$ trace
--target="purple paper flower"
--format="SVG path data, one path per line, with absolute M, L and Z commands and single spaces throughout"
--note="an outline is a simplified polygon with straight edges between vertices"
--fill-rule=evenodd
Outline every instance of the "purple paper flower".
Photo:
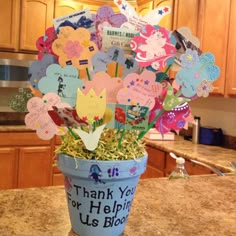
M 191 68 L 195 63 L 199 61 L 199 57 L 197 51 L 195 50 L 187 49 L 185 53 L 180 56 L 181 64 L 182 67 Z

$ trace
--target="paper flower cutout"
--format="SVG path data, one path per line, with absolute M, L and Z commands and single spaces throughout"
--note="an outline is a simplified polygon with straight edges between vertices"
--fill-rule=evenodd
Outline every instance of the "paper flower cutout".
M 120 48 L 116 47 L 112 47 L 108 49 L 107 53 L 105 53 L 101 51 L 97 52 L 92 58 L 92 62 L 94 67 L 94 71 L 96 72 L 103 71 L 107 71 L 107 67 L 109 63 L 114 62 L 118 63 L 117 67 L 118 66 L 122 66 L 123 70 L 122 71 L 122 77 L 124 77 L 128 74 L 130 73 L 137 72 L 139 68 L 137 61 L 134 58 L 125 56 L 123 50 Z M 114 70 L 114 74 L 110 76 L 116 76 L 116 70 Z
M 142 27 L 147 24 L 154 25 L 158 25 L 160 21 L 165 15 L 170 14 L 171 10 L 172 9 L 168 6 L 165 6 L 159 7 L 151 11 L 143 17 L 138 15 L 138 14 L 135 10 L 127 1 L 123 0 L 114 0 L 115 5 L 116 4 L 120 11 L 122 13 L 127 17 L 128 21 L 128 22 L 123 24 L 122 27 L 128 28 L 131 29 L 138 30 Z
M 188 122 L 190 114 L 190 108 L 188 104 L 187 103 L 183 103 L 183 104 L 177 106 L 171 110 L 167 111 L 164 111 L 163 114 L 159 117 L 155 123 L 155 127 L 159 132 L 163 134 L 169 132 L 170 130 L 174 130 L 177 132 L 181 129 L 185 127 L 187 122 Z M 149 118 L 149 122 L 152 122 L 153 120 L 157 115 L 163 108 L 163 103 L 161 99 L 157 98 L 156 97 L 156 102 L 154 108 L 151 110 Z
M 180 90 L 183 96 L 187 97 L 188 98 L 193 98 L 196 94 L 197 96 L 197 88 L 201 83 L 203 81 L 210 81 L 211 83 L 217 79 L 219 75 L 220 71 L 219 69 L 214 63 L 215 60 L 213 54 L 209 53 L 205 53 L 205 54 L 200 55 L 199 60 L 195 60 L 194 59 L 195 63 L 191 63 L 191 67 L 189 64 L 189 67 L 184 67 L 180 70 L 178 72 L 176 76 L 176 83 L 181 86 Z
M 173 63 L 176 51 L 175 45 L 176 41 L 169 31 L 164 28 L 158 26 L 146 25 L 141 30 L 139 36 L 135 36 L 131 41 L 130 45 L 133 51 L 136 52 L 136 57 L 135 57 L 138 62 L 140 66 L 145 67 L 151 66 L 156 70 L 160 70 L 165 67 Z
M 100 94 L 96 94 L 93 89 L 89 90 L 89 92 L 85 95 L 79 88 L 77 92 L 76 111 L 79 117 L 85 121 L 90 123 L 91 124 L 95 121 L 102 119 L 106 109 L 106 93 L 104 89 Z
M 197 87 L 197 96 L 200 97 L 208 97 L 210 92 L 214 91 L 213 90 L 212 82 L 211 81 L 203 80 Z
M 55 55 L 53 52 L 52 47 L 52 43 L 57 37 L 56 33 L 54 29 L 54 27 L 49 27 L 51 28 L 46 29 L 45 35 L 38 38 L 38 40 L 36 42 L 36 46 L 39 51 L 38 54 L 38 59 L 40 60 L 46 55 L 50 54 Z
M 79 135 L 83 142 L 87 150 L 91 151 L 95 150 L 97 146 L 101 135 L 106 125 L 105 124 L 96 128 L 95 131 L 91 132 L 88 133 L 80 129 L 74 129 L 75 133 L 77 133 Z
M 122 104 L 133 105 L 146 106 L 150 108 L 151 110 L 155 103 L 155 97 L 159 96 L 161 93 L 162 89 L 162 85 L 159 83 L 155 81 L 156 77 L 155 73 L 147 70 L 140 74 L 133 73 L 130 74 L 125 77 L 123 82 L 124 84 L 124 88 L 123 88 L 118 92 L 117 97 L 118 102 Z
M 107 73 L 103 72 L 97 72 L 93 77 L 91 81 L 86 80 L 83 85 L 82 88 L 83 93 L 88 93 L 90 89 L 93 89 L 97 95 L 98 94 L 100 94 L 105 88 L 106 94 L 106 99 L 108 103 L 116 103 L 117 101 L 116 95 L 121 88 L 123 88 L 123 81 L 119 78 L 111 78 Z
M 182 67 L 190 68 L 193 67 L 194 64 L 198 62 L 199 59 L 198 52 L 194 50 L 194 51 L 190 49 L 187 49 L 185 53 L 180 56 L 181 64 Z
M 67 26 L 61 28 L 58 37 L 53 43 L 52 47 L 54 52 L 59 56 L 59 63 L 61 66 L 72 65 L 78 69 L 81 70 L 85 70 L 85 69 L 90 67 L 91 65 L 91 58 L 97 51 L 97 47 L 95 43 L 91 41 L 90 40 L 90 33 L 87 29 L 83 28 L 79 28 L 75 30 L 72 28 Z
M 174 30 L 173 33 L 172 33 L 176 40 L 176 48 L 175 63 L 171 66 L 171 70 L 176 71 L 180 70 L 181 68 L 181 55 L 185 54 L 186 50 L 190 49 L 195 50 L 198 55 L 202 54 L 199 48 L 200 46 L 200 41 L 196 36 L 192 35 L 192 33 L 190 29 L 186 27 L 182 27 L 177 30 Z
M 53 64 L 48 67 L 46 72 L 46 76 L 39 80 L 38 86 L 41 92 L 45 94 L 51 92 L 56 93 L 57 95 L 61 97 L 62 101 L 65 102 L 69 103 L 72 107 L 75 106 L 77 90 L 77 88 L 81 88 L 83 82 L 79 79 L 78 78 L 78 70 L 73 66 L 65 66 L 63 69 L 60 65 L 56 64 Z
M 92 16 L 92 19 L 95 23 L 95 28 L 96 32 L 91 34 L 92 39 L 97 45 L 99 50 L 100 49 L 102 48 L 102 40 L 103 28 L 106 27 L 114 27 L 119 28 L 123 23 L 127 22 L 127 20 L 126 16 L 120 13 L 114 13 L 113 9 L 109 6 L 103 6 L 98 9 L 97 13 Z
M 33 96 L 30 90 L 25 88 L 19 88 L 17 94 L 13 95 L 9 102 L 9 107 L 13 110 L 19 112 L 26 112 L 27 110 L 27 103 L 29 99 Z
M 48 54 L 50 55 L 45 55 L 41 60 L 35 61 L 32 63 L 29 69 L 29 73 L 30 79 L 31 84 L 34 89 L 38 89 L 38 83 L 40 79 L 46 75 L 46 71 L 49 65 L 57 63 L 57 59 L 55 56 Z
M 63 127 L 59 127 L 53 122 L 48 113 L 49 110 L 52 110 L 52 106 L 63 107 L 70 107 L 70 105 L 66 103 L 61 103 L 60 97 L 56 94 L 52 93 L 47 93 L 42 99 L 38 97 L 34 97 L 29 100 L 27 104 L 27 108 L 29 112 L 25 117 L 25 122 L 26 126 L 34 130 L 36 130 L 37 135 L 42 139 L 47 140 L 51 139 L 55 134 L 57 135 L 61 135 L 65 134 L 67 130 Z
M 115 118 L 119 123 L 124 124 L 126 123 L 126 114 L 123 108 L 121 107 L 116 107 L 115 110 Z

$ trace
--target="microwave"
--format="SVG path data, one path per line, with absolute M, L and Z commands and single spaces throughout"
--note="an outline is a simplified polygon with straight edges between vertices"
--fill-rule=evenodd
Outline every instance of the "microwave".
M 28 72 L 31 65 L 33 61 L 37 59 L 37 55 L 13 53 L 1 52 L 0 53 L 0 112 L 13 112 L 13 111 L 9 106 L 9 102 L 12 98 L 14 95 L 18 93 L 19 88 L 26 88 L 30 89 L 30 84 Z

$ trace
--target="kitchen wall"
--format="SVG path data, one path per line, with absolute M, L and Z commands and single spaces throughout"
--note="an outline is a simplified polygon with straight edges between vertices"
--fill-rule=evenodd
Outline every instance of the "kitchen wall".
M 194 115 L 200 116 L 201 118 L 201 125 L 204 126 L 209 126 L 218 128 L 222 128 L 224 135 L 227 135 L 236 137 L 236 98 L 227 98 L 213 97 L 210 97 L 206 98 L 200 98 L 196 100 L 189 103 L 191 107 L 192 113 Z

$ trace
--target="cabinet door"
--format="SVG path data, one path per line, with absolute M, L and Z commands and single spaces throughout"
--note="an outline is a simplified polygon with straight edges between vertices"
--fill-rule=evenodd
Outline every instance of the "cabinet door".
M 47 186 L 51 185 L 52 177 L 52 161 L 51 148 L 49 147 L 22 147 L 19 151 L 19 161 L 18 184 L 18 188 L 35 187 Z
M 54 4 L 54 0 L 22 0 L 21 16 L 20 35 L 20 50 L 23 51 L 37 51 L 36 46 L 36 41 L 40 36 L 44 35 L 45 31 L 47 28 L 52 26 L 53 24 L 52 19 L 53 21 Z
M 145 0 L 136 1 L 138 2 L 138 11 L 139 15 L 143 16 L 147 14 L 147 13 L 153 9 L 153 1 Z
M 75 11 L 82 10 L 83 8 L 83 3 L 80 1 L 76 1 L 60 0 L 56 0 L 55 3 L 54 17 L 56 18 L 59 17 L 69 14 Z
M 0 41 L 0 48 L 10 50 L 17 50 L 18 43 L 19 27 L 19 12 L 20 10 L 19 5 L 19 1 L 17 0 L 8 0 L 1 4 L 0 13 L 0 36 L 1 34 Z
M 214 89 L 213 93 L 223 95 L 225 90 L 225 83 L 227 50 L 228 36 L 229 21 L 230 5 L 230 0 L 214 0 L 216 1 L 208 0 L 202 0 L 200 5 L 199 12 L 200 12 L 199 19 L 199 36 L 201 44 L 201 48 L 203 52 L 212 52 L 215 56 L 215 64 L 220 67 L 221 72 L 219 78 L 213 83 Z
M 225 94 L 228 95 L 236 95 L 236 76 L 235 78 L 236 72 L 236 66 L 235 68 L 236 62 L 236 26 L 235 28 L 236 22 L 236 1 L 231 1 L 230 14 L 229 36 L 228 45 L 227 65 L 226 76 L 226 85 L 227 85 Z
M 17 186 L 17 170 L 18 162 L 17 153 L 17 149 L 13 148 L 0 148 L 0 191 L 1 189 L 5 189 L 16 188 Z
M 181 27 L 188 27 L 191 31 L 193 35 L 197 36 L 198 22 L 198 16 L 199 12 L 198 10 L 199 4 L 199 0 L 176 0 L 173 7 L 172 14 L 174 15 L 173 22 L 173 29 L 177 29 Z

